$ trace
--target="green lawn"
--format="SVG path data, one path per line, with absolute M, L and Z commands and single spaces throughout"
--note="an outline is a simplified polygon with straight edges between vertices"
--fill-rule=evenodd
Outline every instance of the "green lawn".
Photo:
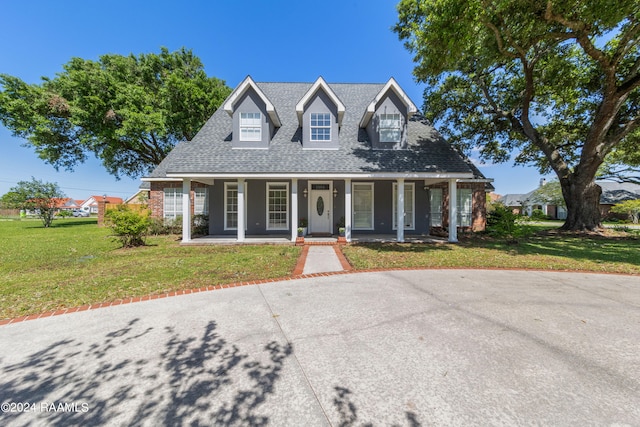
M 52 228 L 44 229 L 40 220 L 0 221 L 0 319 L 105 301 L 219 284 L 289 276 L 295 267 L 301 248 L 292 246 L 179 246 L 176 236 L 151 237 L 147 240 L 148 246 L 134 249 L 119 249 L 118 244 L 108 237 L 109 229 L 96 227 L 96 218 L 75 219 L 55 220 Z
M 345 247 L 343 251 L 355 269 L 401 268 L 405 267 L 424 268 L 507 268 L 582 271 L 610 273 L 640 274 L 640 240 L 635 233 L 620 233 L 610 232 L 606 237 L 547 233 L 522 239 L 517 243 L 509 243 L 503 240 L 491 239 L 481 235 L 473 236 L 462 236 L 459 244 L 433 244 L 429 245 L 393 244 L 374 244 L 352 245 Z
M 110 230 L 97 227 L 95 218 L 55 220 L 52 228 L 45 230 L 39 220 L 8 221 L 0 219 L 0 319 L 119 299 L 234 282 L 284 277 L 292 273 L 301 251 L 301 247 L 260 245 L 226 246 L 180 246 L 176 236 L 150 237 L 145 248 L 123 249 L 108 236 Z M 550 225 L 539 225 L 536 230 L 542 233 L 513 244 L 481 235 L 461 236 L 460 244 L 377 244 L 347 245 L 342 250 L 356 269 L 407 268 L 522 268 L 640 274 L 640 241 L 637 230 L 626 233 L 609 231 L 607 237 L 568 235 L 544 232 Z

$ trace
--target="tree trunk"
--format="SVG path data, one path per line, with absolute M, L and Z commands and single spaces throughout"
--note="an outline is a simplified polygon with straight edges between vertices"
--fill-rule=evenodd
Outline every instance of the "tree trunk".
M 602 228 L 600 208 L 600 198 L 602 190 L 600 186 L 596 184 L 593 178 L 589 179 L 583 179 L 573 175 L 569 178 L 561 181 L 562 190 L 567 208 L 567 218 L 561 229 L 573 231 L 583 231 L 587 230 L 592 231 Z

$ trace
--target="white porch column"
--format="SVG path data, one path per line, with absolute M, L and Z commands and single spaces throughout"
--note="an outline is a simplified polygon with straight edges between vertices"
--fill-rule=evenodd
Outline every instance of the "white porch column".
M 237 223 L 237 242 L 244 242 L 245 238 L 245 182 L 244 178 L 239 178 L 237 181 L 237 216 L 238 214 Z
M 450 179 L 449 182 L 449 230 L 448 241 L 453 243 L 458 242 L 457 235 L 457 183 L 456 179 Z
M 404 242 L 404 218 L 405 214 L 404 205 L 404 193 L 405 183 L 403 178 L 399 178 L 397 181 L 397 199 L 396 203 L 397 209 L 397 242 Z
M 291 241 L 295 243 L 297 238 L 298 220 L 298 179 L 293 177 L 291 187 Z
M 345 238 L 347 242 L 350 242 L 352 237 L 352 190 L 351 179 L 345 179 Z
M 182 194 L 182 242 L 185 243 L 191 241 L 191 202 L 190 197 L 191 183 L 191 179 L 186 178 L 183 179 Z

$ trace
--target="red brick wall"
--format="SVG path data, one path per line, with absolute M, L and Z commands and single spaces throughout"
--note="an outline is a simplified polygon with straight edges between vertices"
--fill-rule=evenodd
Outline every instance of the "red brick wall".
M 457 189 L 468 188 L 472 189 L 472 227 L 463 227 L 466 229 L 471 229 L 471 231 L 481 231 L 485 230 L 486 224 L 486 194 L 484 186 L 484 183 L 457 183 Z M 431 188 L 443 188 L 443 226 L 448 228 L 449 222 L 448 212 L 449 206 L 449 190 L 448 183 L 441 184 L 435 185 Z
M 151 184 L 151 188 L 149 196 L 148 204 L 151 211 L 151 217 L 161 219 L 163 218 L 164 198 L 164 188 L 182 188 L 182 181 L 168 181 L 164 182 L 154 181 Z M 192 182 L 190 195 L 191 205 L 191 213 L 193 216 L 194 208 L 194 188 L 203 188 L 207 185 L 196 182 Z

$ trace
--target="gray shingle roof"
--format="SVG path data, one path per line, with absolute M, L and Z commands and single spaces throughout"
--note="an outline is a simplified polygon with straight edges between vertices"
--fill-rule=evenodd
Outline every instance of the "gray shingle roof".
M 600 204 L 616 204 L 628 200 L 640 199 L 640 185 L 632 183 L 621 183 L 609 181 L 596 180 L 596 183 L 602 188 L 602 192 L 600 200 Z M 544 200 L 536 200 L 535 189 L 525 194 L 506 194 L 497 200 L 507 206 L 520 206 L 523 204 L 544 204 Z
M 269 149 L 232 149 L 231 135 L 232 129 L 232 118 L 220 107 L 192 140 L 179 143 L 158 167 L 150 174 L 149 178 L 165 177 L 167 173 L 187 174 L 194 173 L 263 173 L 358 173 L 391 172 L 469 173 L 478 178 L 484 178 L 478 169 L 469 164 L 422 116 L 415 115 L 408 124 L 409 150 L 371 150 L 365 129 L 359 129 L 359 123 L 368 105 L 385 84 L 328 84 L 345 106 L 346 110 L 339 136 L 340 146 L 338 150 L 302 150 L 301 134 L 295 109 L 296 104 L 313 83 L 256 83 L 274 105 L 282 123 L 269 144 Z

